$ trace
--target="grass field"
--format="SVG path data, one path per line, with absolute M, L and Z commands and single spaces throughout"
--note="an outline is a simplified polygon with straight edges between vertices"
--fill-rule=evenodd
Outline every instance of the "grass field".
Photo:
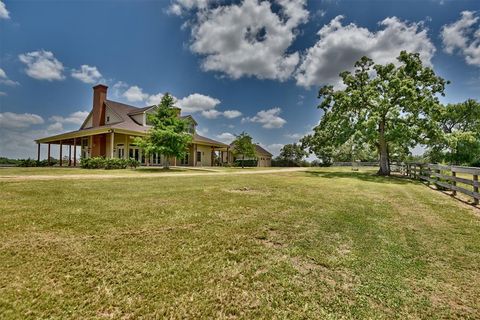
M 127 178 L 87 180 L 0 181 L 0 319 L 52 318 L 220 318 L 325 318 L 399 318 L 477 318 L 480 313 L 480 210 L 471 208 L 443 194 L 406 179 L 376 177 L 369 169 L 352 172 L 348 169 L 328 168 L 302 172 L 184 177 Z

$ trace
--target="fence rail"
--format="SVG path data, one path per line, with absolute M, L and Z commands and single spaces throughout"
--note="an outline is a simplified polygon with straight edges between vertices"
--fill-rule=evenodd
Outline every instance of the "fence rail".
M 401 174 L 413 179 L 423 180 L 435 185 L 440 188 L 451 190 L 454 196 L 458 192 L 466 195 L 472 197 L 475 205 L 479 205 L 480 195 L 479 189 L 480 185 L 479 178 L 480 172 L 480 168 L 434 164 L 408 163 L 403 164 L 396 164 L 395 169 Z M 471 180 L 467 177 L 471 175 Z M 458 176 L 459 173 L 462 176 Z

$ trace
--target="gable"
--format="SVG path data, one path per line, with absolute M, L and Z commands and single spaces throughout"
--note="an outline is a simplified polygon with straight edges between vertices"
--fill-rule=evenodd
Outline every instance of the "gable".
M 109 124 L 116 123 L 124 121 L 123 120 L 118 114 L 107 105 L 105 115 L 105 124 Z

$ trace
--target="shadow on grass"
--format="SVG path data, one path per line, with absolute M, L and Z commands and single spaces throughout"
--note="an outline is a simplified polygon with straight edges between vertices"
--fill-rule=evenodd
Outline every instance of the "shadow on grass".
M 359 171 L 343 172 L 339 171 L 335 172 L 317 171 L 307 171 L 306 174 L 318 177 L 330 179 L 335 179 L 344 178 L 355 179 L 365 181 L 378 183 L 395 184 L 406 184 L 415 183 L 415 182 L 405 178 L 398 176 L 394 175 L 385 177 L 386 176 L 380 176 L 373 172 L 363 172 Z

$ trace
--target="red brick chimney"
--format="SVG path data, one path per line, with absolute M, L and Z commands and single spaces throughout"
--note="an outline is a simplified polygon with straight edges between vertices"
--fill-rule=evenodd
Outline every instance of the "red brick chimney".
M 100 84 L 93 87 L 94 94 L 93 95 L 92 123 L 93 127 L 97 127 L 105 124 L 105 108 L 104 103 L 106 99 L 108 87 L 104 85 Z

